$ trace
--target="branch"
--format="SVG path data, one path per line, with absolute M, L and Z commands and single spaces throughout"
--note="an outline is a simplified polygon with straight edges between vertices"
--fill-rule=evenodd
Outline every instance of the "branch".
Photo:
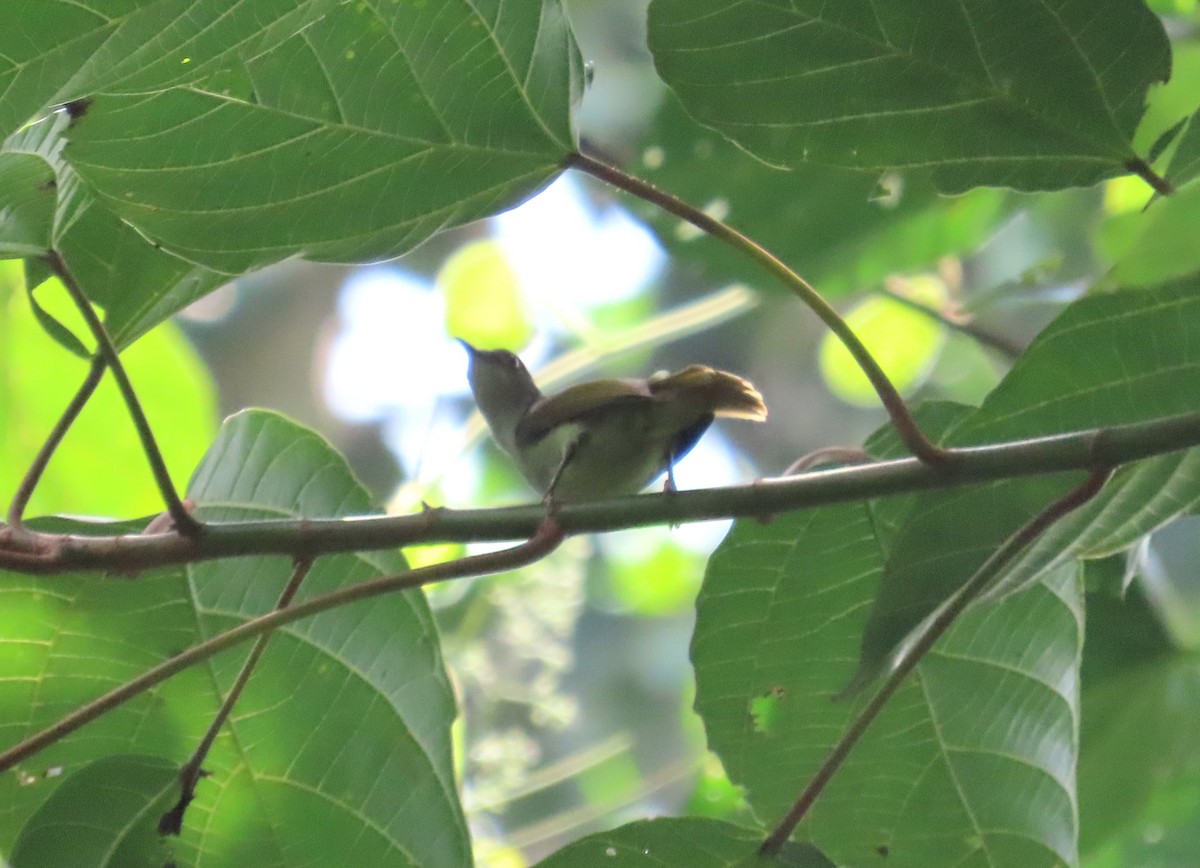
M 1156 192 L 1162 195 L 1171 195 L 1176 191 L 1171 183 L 1159 175 L 1144 160 L 1137 158 L 1128 160 L 1124 164 L 1124 168 L 1130 172 L 1137 175 L 1147 182 Z
M 1088 480 L 1053 503 L 1007 539 L 934 616 L 927 627 L 901 655 L 894 668 L 868 703 L 853 720 L 789 811 L 762 844 L 759 852 L 764 855 L 777 854 L 870 725 L 906 678 L 959 617 L 1010 561 L 1056 521 L 1084 504 L 1098 493 L 1111 474 L 1111 468 L 1093 470 Z
M 434 582 L 512 570 L 533 563 L 553 551 L 566 536 L 558 524 L 543 513 L 543 520 L 537 530 L 526 542 L 504 550 L 467 557 L 349 586 L 258 617 L 198 644 L 156 666 L 139 676 L 68 714 L 50 726 L 0 754 L 0 774 L 113 709 L 189 667 L 252 638 L 266 634 L 287 624 L 333 608 Z
M 269 631 L 261 634 L 250 652 L 229 692 L 191 758 L 180 770 L 180 796 L 175 805 L 161 816 L 158 827 L 159 835 L 177 835 L 181 833 L 184 815 L 189 804 L 194 800 L 196 784 L 203 775 L 203 763 L 216 738 L 249 680 L 273 634 Z M 276 605 L 276 611 L 287 608 L 314 562 L 309 558 L 295 561 L 293 572 Z
M 912 453 L 926 463 L 941 464 L 946 458 L 945 450 L 928 439 L 920 429 L 901 396 L 878 364 L 845 321 L 808 282 L 763 247 L 728 225 L 649 183 L 582 153 L 574 152 L 566 160 L 566 166 L 575 168 L 656 205 L 728 244 L 757 262 L 788 286 L 840 339 L 873 386 L 903 441 Z
M 157 485 L 176 529 L 180 534 L 189 537 L 197 536 L 202 528 L 199 522 L 187 511 L 173 485 L 154 435 L 111 338 L 61 254 L 51 250 L 45 258 L 50 268 L 60 279 L 68 291 L 97 341 L 97 356 L 111 369 L 128 409 Z
M 107 362 L 98 354 L 92 361 L 88 374 L 39 450 L 26 474 L 15 493 L 8 512 L 8 523 L 15 528 L 22 528 L 24 511 L 49 461 L 102 379 Z
M 826 470 L 793 477 L 761 480 L 742 486 L 632 496 L 602 501 L 562 504 L 555 517 L 567 534 L 603 532 L 642 526 L 745 517 L 763 517 L 800 509 L 932 489 L 947 489 L 974 483 L 1112 466 L 1200 445 L 1200 412 L 1143 422 L 1073 432 L 1028 440 L 948 450 L 945 467 L 930 467 L 913 458 Z M 202 535 L 189 539 L 173 533 L 100 537 L 80 534 L 12 533 L 12 528 L 0 527 L 0 568 L 39 575 L 104 569 L 124 575 L 164 566 L 239 556 L 277 554 L 302 559 L 339 552 L 381 550 L 419 543 L 523 540 L 534 534 L 545 515 L 544 505 L 529 506 L 457 510 L 438 508 L 411 515 L 339 519 L 290 519 L 206 524 Z

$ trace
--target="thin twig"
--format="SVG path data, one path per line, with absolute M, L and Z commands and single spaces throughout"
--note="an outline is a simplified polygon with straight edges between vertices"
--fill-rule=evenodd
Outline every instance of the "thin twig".
M 101 381 L 106 365 L 105 360 L 97 354 L 93 359 L 87 376 L 43 443 L 15 493 L 8 512 L 8 524 L 15 528 L 22 528 L 25 509 L 52 456 Z
M 194 800 L 196 784 L 203 775 L 203 763 L 216 738 L 249 680 L 269 642 L 273 631 L 261 633 L 250 652 L 229 692 L 191 758 L 180 770 L 180 796 L 175 805 L 161 816 L 158 827 L 159 835 L 177 835 L 181 833 L 184 815 L 189 804 Z M 287 608 L 313 564 L 312 559 L 296 559 L 292 574 L 275 607 L 277 611 Z
M 913 644 L 902 653 L 894 668 L 868 703 L 853 720 L 786 815 L 761 845 L 760 853 L 771 856 L 778 853 L 864 733 L 905 679 L 960 616 L 1008 563 L 1056 521 L 1084 504 L 1098 493 L 1111 474 L 1111 468 L 1095 469 L 1085 482 L 1051 504 L 1007 539 L 951 598 L 939 609 Z
M 202 526 L 186 509 L 171 480 L 162 455 L 144 412 L 110 335 L 75 278 L 64 258 L 56 251 L 51 251 L 44 256 L 51 269 L 61 280 L 87 323 L 97 342 L 97 354 L 111 370 L 121 392 L 159 490 L 177 531 L 184 536 L 193 537 L 200 533 Z
M 1124 167 L 1130 172 L 1137 175 L 1147 182 L 1156 192 L 1162 195 L 1172 195 L 1175 191 L 1174 185 L 1159 175 L 1143 160 L 1136 157 L 1125 162 Z
M 998 352 L 1011 361 L 1019 357 L 1025 349 L 1020 343 L 1005 336 L 997 334 L 968 320 L 958 319 L 943 312 L 885 287 L 881 287 L 876 291 L 881 295 L 929 317 L 947 328 L 957 331 Z
M 926 463 L 937 465 L 945 464 L 950 454 L 924 435 L 901 396 L 877 362 L 845 321 L 808 282 L 763 247 L 730 226 L 651 184 L 585 154 L 574 152 L 565 161 L 566 166 L 575 168 L 660 207 L 730 245 L 759 263 L 789 287 L 841 340 L 873 386 L 902 439 L 911 452 Z
M 186 650 L 65 716 L 55 723 L 0 754 L 0 774 L 108 712 L 183 670 L 224 650 L 298 620 L 340 606 L 434 582 L 511 570 L 537 561 L 555 549 L 566 536 L 554 519 L 545 516 L 536 533 L 526 541 L 508 549 L 471 556 L 349 586 L 255 618 Z

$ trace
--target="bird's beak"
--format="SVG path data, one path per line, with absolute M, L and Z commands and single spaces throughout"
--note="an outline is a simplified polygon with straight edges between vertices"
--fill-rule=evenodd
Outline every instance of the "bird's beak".
M 465 340 L 461 338 L 453 338 L 460 343 L 466 350 L 472 359 L 480 352 L 476 348 Z

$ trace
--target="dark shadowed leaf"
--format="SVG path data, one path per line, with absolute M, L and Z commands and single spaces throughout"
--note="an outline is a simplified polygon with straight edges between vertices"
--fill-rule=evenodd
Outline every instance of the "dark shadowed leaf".
M 983 0 L 908 0 L 880 5 L 858 0 L 830 4 L 811 0 L 654 0 L 651 5 L 649 42 L 660 75 L 677 92 L 689 112 L 767 162 L 791 167 L 807 161 L 876 171 L 896 167 L 932 167 L 940 188 L 955 192 L 979 185 L 1001 185 L 1030 190 L 1086 185 L 1127 171 L 1124 164 L 1136 156 L 1131 145 L 1149 84 L 1169 75 L 1170 52 L 1163 26 L 1140 0 L 1050 5 L 1034 0 L 997 4 Z
M 552 180 L 573 147 L 571 112 L 583 84 L 579 58 L 559 0 L 535 0 L 483 5 L 459 1 L 395 5 L 340 4 L 297 36 L 246 62 L 244 71 L 250 90 L 246 95 L 199 87 L 124 97 L 99 97 L 71 131 L 66 156 L 107 205 L 162 246 L 200 265 L 236 274 L 296 254 L 332 261 L 369 261 L 397 256 L 436 232 L 508 208 Z
M 757 850 L 766 834 L 762 830 L 750 829 L 711 819 L 689 818 L 661 818 L 654 820 L 635 822 L 612 830 L 591 835 L 576 841 L 539 863 L 539 868 L 611 868 L 615 866 L 643 866 L 647 868 L 735 868 L 755 866 L 785 868 L 833 868 L 834 864 L 812 845 L 800 843 L 789 844 L 776 858 L 757 857 Z

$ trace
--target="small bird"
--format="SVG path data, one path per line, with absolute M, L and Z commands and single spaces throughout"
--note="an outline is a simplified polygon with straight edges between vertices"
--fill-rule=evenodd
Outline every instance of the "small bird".
M 660 373 L 646 379 L 598 380 L 579 384 L 552 395 L 543 395 L 519 357 L 507 350 L 481 350 L 460 339 L 470 357 L 468 379 L 478 407 L 498 445 L 510 456 L 524 477 L 549 502 L 598 499 L 636 493 L 664 471 L 668 474 L 664 490 L 674 491 L 673 464 L 689 452 L 717 416 L 764 421 L 768 412 L 761 395 L 749 382 L 733 374 L 696 364 L 672 374 Z

